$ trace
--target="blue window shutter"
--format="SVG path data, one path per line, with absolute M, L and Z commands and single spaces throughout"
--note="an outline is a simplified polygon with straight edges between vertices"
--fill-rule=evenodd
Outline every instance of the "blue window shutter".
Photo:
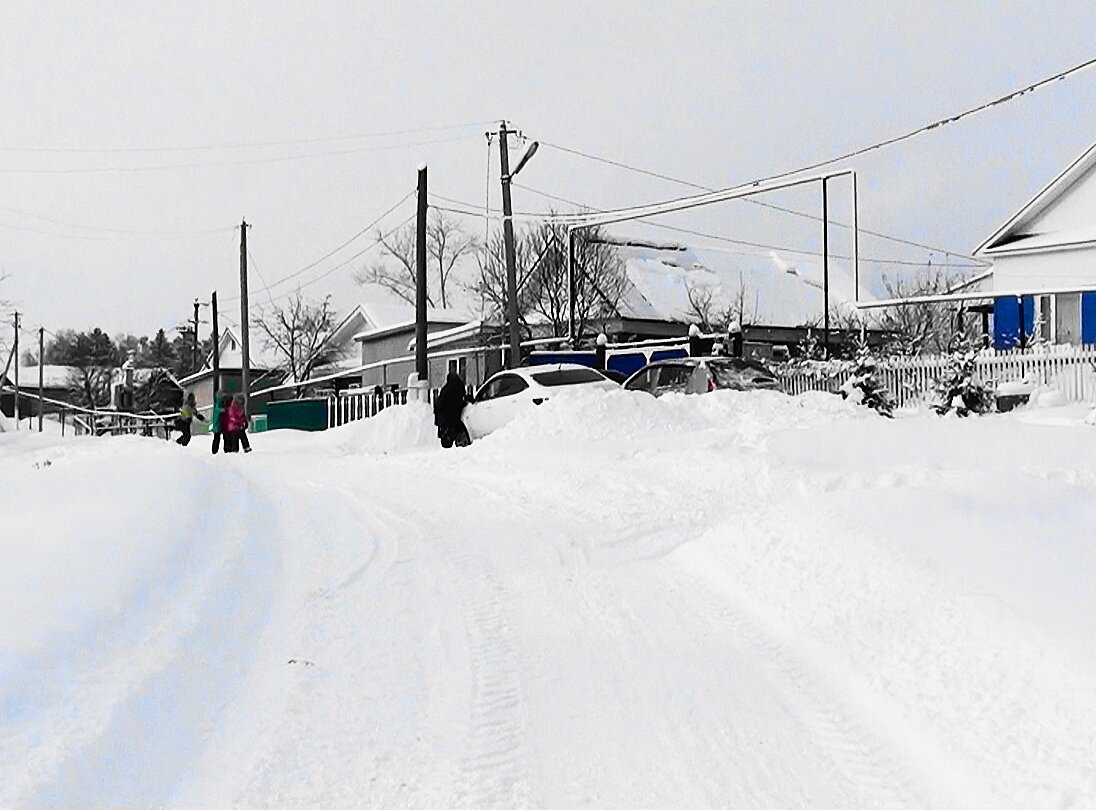
M 1005 350 L 1018 348 L 1020 343 L 1019 327 L 1020 319 L 1020 308 L 1014 295 L 994 299 L 993 345 L 996 350 Z M 1029 344 L 1032 338 L 1035 323 L 1034 312 L 1034 297 L 1026 296 L 1022 299 L 1025 346 Z
M 993 345 L 996 350 L 1006 350 L 1014 348 L 1018 345 L 1019 339 L 1018 330 L 1019 316 L 1016 298 L 1012 296 L 994 299 L 993 328 Z
M 1081 298 L 1081 323 L 1082 343 L 1087 345 L 1090 344 L 1096 344 L 1096 292 L 1083 292 Z

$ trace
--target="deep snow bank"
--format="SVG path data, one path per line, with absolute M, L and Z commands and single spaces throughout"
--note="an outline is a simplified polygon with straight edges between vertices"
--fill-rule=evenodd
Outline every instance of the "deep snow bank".
M 348 423 L 342 426 L 325 431 L 316 441 L 345 454 L 368 454 L 383 455 L 439 446 L 430 406 L 420 403 L 409 403 L 386 408 L 373 417 Z
M 873 418 L 875 414 L 831 394 L 813 392 L 794 397 L 771 391 L 739 391 L 723 390 L 701 395 L 671 394 L 656 398 L 645 393 L 628 391 L 587 391 L 575 389 L 552 397 L 541 405 L 523 412 L 510 423 L 486 439 L 509 443 L 571 441 L 635 440 L 714 430 L 728 432 L 747 444 L 776 431 L 841 419 Z

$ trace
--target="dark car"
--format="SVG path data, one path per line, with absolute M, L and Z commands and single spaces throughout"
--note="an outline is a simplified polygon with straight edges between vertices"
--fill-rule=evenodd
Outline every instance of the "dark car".
M 721 389 L 744 390 L 782 390 L 780 381 L 768 368 L 756 361 L 730 357 L 687 357 L 656 361 L 643 367 L 626 380 L 623 387 L 628 390 L 640 390 L 659 396 L 667 392 L 690 393 L 703 393 Z

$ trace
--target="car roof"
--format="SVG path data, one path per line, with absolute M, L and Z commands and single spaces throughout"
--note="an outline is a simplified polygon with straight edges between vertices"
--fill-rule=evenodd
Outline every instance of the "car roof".
M 590 370 L 601 375 L 601 371 L 586 365 L 573 363 L 551 363 L 528 366 L 523 366 L 511 369 L 502 369 L 494 373 L 484 381 L 484 386 L 493 379 L 504 374 L 514 374 L 536 385 L 536 381 L 532 379 L 532 375 L 548 371 L 571 370 Z

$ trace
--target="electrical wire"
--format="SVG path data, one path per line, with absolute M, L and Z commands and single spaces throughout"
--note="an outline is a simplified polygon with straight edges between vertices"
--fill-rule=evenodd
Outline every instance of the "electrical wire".
M 418 146 L 455 142 L 473 137 L 472 133 L 451 137 L 377 146 L 351 148 L 293 155 L 222 161 L 136 166 L 116 166 L 53 168 L 0 168 L 0 174 L 27 174 L 50 175 L 116 173 L 138 173 L 148 171 L 165 171 L 183 169 L 232 167 L 291 162 L 315 158 L 403 149 Z
M 754 180 L 750 183 L 716 190 L 651 171 L 548 142 L 541 139 L 539 143 L 553 149 L 702 190 L 713 191 L 727 191 L 752 185 L 782 179 L 826 167 L 912 138 L 929 131 L 948 125 L 1033 92 L 1045 86 L 1096 65 L 1096 58 L 1092 58 L 1063 71 L 997 98 L 890 138 L 853 150 L 838 156 Z M 967 255 L 915 243 L 905 242 L 915 246 L 976 261 L 982 261 Z M 895 238 L 888 235 L 873 233 L 871 235 L 889 239 Z M 677 198 L 666 202 L 673 203 L 684 201 L 690 198 Z M 611 213 L 624 213 L 635 209 L 622 209 Z
M 320 264 L 350 244 L 375 227 L 394 211 L 415 195 L 416 191 L 412 190 L 384 212 L 349 238 L 317 259 L 269 284 L 268 288 L 276 287 L 285 282 L 297 277 Z M 241 297 L 237 295 L 222 299 L 226 301 L 238 301 Z
M 262 148 L 320 143 L 326 143 L 432 132 L 439 132 L 457 129 L 477 128 L 493 123 L 493 121 L 477 121 L 468 123 L 340 135 L 310 137 L 270 141 L 242 142 L 226 142 L 196 145 L 149 147 L 110 147 L 106 148 L 84 147 L 0 147 L 0 153 L 57 154 L 132 154 L 185 152 L 227 149 Z
M 189 237 L 210 235 L 226 233 L 235 229 L 231 226 L 190 231 L 146 230 L 114 228 L 103 226 L 94 226 L 62 220 L 7 206 L 0 205 L 0 210 L 54 224 L 78 229 L 111 234 L 125 235 L 165 237 Z M 73 238 L 98 238 L 91 236 L 81 236 L 58 234 L 48 234 Z M 20 226 L 3 225 L 15 229 L 25 229 Z M 47 233 L 43 231 L 33 231 L 39 233 Z
M 811 256 L 822 256 L 820 252 L 733 238 L 651 221 L 646 219 L 641 219 L 637 221 L 656 228 L 696 236 L 715 241 L 767 250 L 773 250 Z M 522 184 L 514 183 L 516 187 L 555 201 L 571 205 L 594 212 L 600 211 L 591 206 L 551 194 Z M 860 261 L 878 264 L 888 264 L 900 266 L 912 266 L 921 267 L 926 266 L 926 262 L 892 259 L 886 259 L 860 256 Z M 951 263 L 950 267 L 963 268 L 981 267 L 981 264 Z M 831 258 L 851 261 L 853 257 L 830 253 Z M 766 255 L 745 252 L 740 255 Z M 948 254 L 953 256 L 958 254 Z

